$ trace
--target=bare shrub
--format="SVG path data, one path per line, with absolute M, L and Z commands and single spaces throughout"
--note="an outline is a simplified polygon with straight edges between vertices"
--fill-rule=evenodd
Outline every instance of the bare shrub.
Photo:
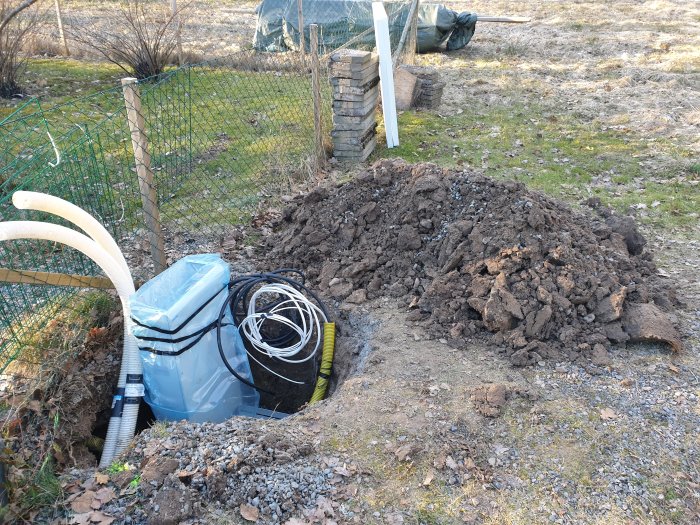
M 0 0 L 0 98 L 7 98 L 19 94 L 20 90 L 18 81 L 25 64 L 24 59 L 20 52 L 24 42 L 36 26 L 38 19 L 37 11 L 28 9 L 39 0 L 26 0 L 22 2 L 9 0 Z
M 63 55 L 64 50 L 60 42 L 57 41 L 53 36 L 34 32 L 26 38 L 22 46 L 23 53 L 28 56 L 35 56 L 39 55 L 44 56 L 57 57 Z
M 168 1 L 140 0 L 126 0 L 103 14 L 104 19 L 97 25 L 80 24 L 75 20 L 71 20 L 69 32 L 76 41 L 118 66 L 128 73 L 141 79 L 161 74 L 169 63 L 176 49 L 179 26 L 184 7 L 179 8 L 177 12 L 172 12 Z

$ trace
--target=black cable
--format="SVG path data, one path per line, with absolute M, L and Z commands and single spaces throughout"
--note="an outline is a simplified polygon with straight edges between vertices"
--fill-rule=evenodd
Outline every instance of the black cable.
M 223 320 L 228 306 L 230 310 L 236 327 L 238 327 L 247 314 L 249 296 L 253 289 L 262 284 L 279 283 L 286 284 L 312 297 L 327 319 L 328 312 L 324 304 L 315 293 L 305 286 L 305 276 L 302 271 L 290 268 L 283 268 L 266 273 L 254 274 L 238 277 L 232 280 L 229 286 L 230 291 L 228 296 L 222 305 L 216 325 L 217 343 L 221 358 L 229 372 L 245 384 L 261 392 L 273 395 L 277 394 L 261 388 L 244 378 L 232 367 L 225 355 L 222 342 L 221 329 L 225 324 Z M 279 345 L 289 343 L 297 334 L 290 327 L 279 335 L 266 341 L 270 344 Z M 278 300 L 262 306 L 259 310 L 263 313 L 270 310 L 279 304 Z M 284 273 L 292 273 L 300 276 L 300 281 L 280 275 Z M 295 318 L 290 319 L 296 323 Z

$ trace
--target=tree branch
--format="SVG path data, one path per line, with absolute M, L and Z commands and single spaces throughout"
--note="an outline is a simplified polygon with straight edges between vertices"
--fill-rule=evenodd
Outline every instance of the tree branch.
M 24 10 L 28 8 L 40 0 L 25 0 L 25 1 L 9 12 L 5 17 L 0 24 L 0 34 L 14 17 Z

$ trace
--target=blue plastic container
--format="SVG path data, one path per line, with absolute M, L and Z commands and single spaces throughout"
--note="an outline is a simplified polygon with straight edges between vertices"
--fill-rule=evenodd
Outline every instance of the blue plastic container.
M 224 365 L 217 346 L 216 328 L 212 327 L 228 294 L 230 267 L 218 254 L 204 254 L 185 257 L 142 286 L 130 299 L 132 317 L 135 321 L 133 332 L 139 343 L 146 391 L 145 398 L 158 420 L 178 420 L 185 419 L 195 422 L 220 422 L 234 415 L 243 415 L 254 417 L 259 405 L 259 395 L 256 390 L 235 378 Z M 229 362 L 238 373 L 252 383 L 252 377 L 246 351 L 238 331 L 234 326 L 231 311 L 227 309 L 222 328 L 222 343 Z

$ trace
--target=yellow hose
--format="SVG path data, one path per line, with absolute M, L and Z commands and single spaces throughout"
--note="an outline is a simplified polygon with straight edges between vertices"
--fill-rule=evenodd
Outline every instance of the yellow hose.
M 324 325 L 324 337 L 321 364 L 315 389 L 309 403 L 310 404 L 323 400 L 326 394 L 331 375 L 334 355 L 335 337 L 335 323 L 327 321 Z

